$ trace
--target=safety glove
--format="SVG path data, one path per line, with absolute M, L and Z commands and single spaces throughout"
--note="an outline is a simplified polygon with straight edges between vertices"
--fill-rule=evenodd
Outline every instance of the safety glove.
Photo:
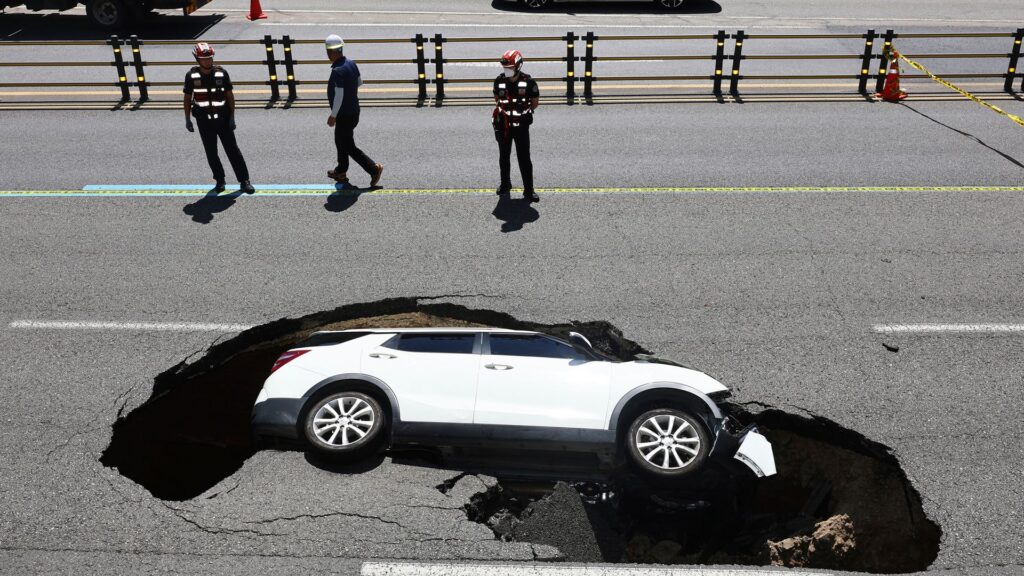
M 195 131 L 194 130 L 194 126 L 191 120 L 192 119 L 187 119 L 186 122 L 186 128 L 190 133 Z

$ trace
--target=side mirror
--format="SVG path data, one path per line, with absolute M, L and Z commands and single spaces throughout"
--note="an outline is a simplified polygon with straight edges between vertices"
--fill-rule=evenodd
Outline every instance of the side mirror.
M 581 334 L 574 332 L 569 332 L 569 338 L 570 342 L 576 347 L 584 350 L 589 352 L 593 352 L 593 347 L 589 340 Z

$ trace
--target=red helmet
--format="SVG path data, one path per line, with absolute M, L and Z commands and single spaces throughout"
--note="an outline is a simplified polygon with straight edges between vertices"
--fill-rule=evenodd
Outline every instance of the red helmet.
M 517 50 L 513 49 L 505 52 L 502 56 L 500 62 L 503 67 L 508 68 L 513 68 L 517 71 L 521 68 L 523 61 L 522 54 Z
M 195 44 L 192 54 L 196 58 L 211 58 L 214 56 L 215 52 L 212 46 L 211 46 L 206 42 L 199 42 Z

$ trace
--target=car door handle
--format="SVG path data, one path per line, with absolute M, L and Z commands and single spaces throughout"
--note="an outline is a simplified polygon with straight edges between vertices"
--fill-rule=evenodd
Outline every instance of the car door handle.
M 397 358 L 397 356 L 391 354 L 383 353 L 371 353 L 368 357 L 375 358 L 392 359 Z
M 493 370 L 509 370 L 513 368 L 513 366 L 500 364 L 486 364 L 485 368 Z

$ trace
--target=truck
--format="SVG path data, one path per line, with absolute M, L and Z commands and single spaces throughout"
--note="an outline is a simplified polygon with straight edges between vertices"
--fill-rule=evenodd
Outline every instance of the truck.
M 97 27 L 110 30 L 121 28 L 131 19 L 141 19 L 154 10 L 161 9 L 181 9 L 186 16 L 213 0 L 0 0 L 0 9 L 22 6 L 31 11 L 50 10 L 65 11 L 84 4 L 88 18 Z

